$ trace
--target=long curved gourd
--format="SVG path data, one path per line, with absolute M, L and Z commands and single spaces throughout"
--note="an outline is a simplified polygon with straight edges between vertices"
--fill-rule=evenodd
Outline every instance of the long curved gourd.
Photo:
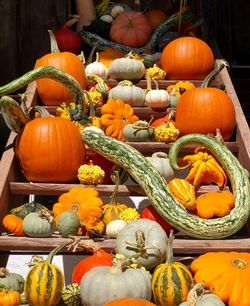
M 82 89 L 79 84 L 70 74 L 66 72 L 51 66 L 44 66 L 39 68 L 31 70 L 22 76 L 5 85 L 0 88 L 0 96 L 8 95 L 9 94 L 28 85 L 30 83 L 38 79 L 43 78 L 49 78 L 59 82 L 63 84 L 70 92 L 72 96 L 72 100 L 77 104 L 84 105 L 84 94 Z
M 85 144 L 110 160 L 122 166 L 140 185 L 144 190 L 150 201 L 154 206 L 158 213 L 172 225 L 190 236 L 203 239 L 219 239 L 227 237 L 237 232 L 246 222 L 250 214 L 250 185 L 246 172 L 237 159 L 229 150 L 226 146 L 214 138 L 210 136 L 198 134 L 192 134 L 181 137 L 172 146 L 169 153 L 169 160 L 174 168 L 178 168 L 177 163 L 177 156 L 182 147 L 187 144 L 194 143 L 205 146 L 210 150 L 219 161 L 226 171 L 230 180 L 235 198 L 235 205 L 230 214 L 222 218 L 212 219 L 206 220 L 190 214 L 179 204 L 170 191 L 163 178 L 144 156 L 131 146 L 125 143 L 90 130 L 86 131 L 82 131 L 82 138 Z

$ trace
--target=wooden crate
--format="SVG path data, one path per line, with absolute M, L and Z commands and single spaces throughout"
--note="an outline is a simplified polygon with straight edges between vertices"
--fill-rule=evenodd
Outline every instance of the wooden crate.
M 77 184 L 61 184 L 31 183 L 26 180 L 22 175 L 13 150 L 13 144 L 16 134 L 11 133 L 7 143 L 5 151 L 0 162 L 0 221 L 9 212 L 10 208 L 15 207 L 23 203 L 25 197 L 30 195 L 41 196 L 57 196 L 66 191 Z M 208 240 L 194 239 L 178 233 L 174 242 L 174 250 L 175 254 L 200 254 L 209 251 L 229 250 L 246 251 L 250 251 L 250 240 L 248 232 L 248 223 L 244 228 L 234 236 L 227 239 L 219 240 Z M 224 84 L 227 92 L 233 101 L 236 112 L 237 124 L 235 135 L 231 141 L 226 143 L 229 149 L 236 155 L 243 166 L 250 172 L 250 134 L 248 125 L 245 118 L 235 91 L 226 68 L 224 68 L 215 80 L 213 85 Z M 56 235 L 46 239 L 40 238 L 16 237 L 9 235 L 2 235 L 0 238 L 0 249 L 3 253 L 12 250 L 35 251 L 47 251 L 51 249 L 67 239 Z M 168 152 L 171 144 L 149 142 L 145 143 L 129 143 L 145 155 L 150 155 L 156 151 L 164 151 Z M 143 191 L 138 185 L 121 185 L 118 192 L 119 196 L 140 197 L 146 196 Z M 33 82 L 26 89 L 28 107 L 39 103 L 39 98 L 36 91 L 35 83 Z M 96 188 L 102 196 L 110 195 L 114 187 L 113 185 L 98 185 Z M 152 113 L 151 109 L 143 108 L 135 108 L 135 111 L 138 116 L 145 119 L 149 119 Z M 106 240 L 101 239 L 97 241 L 104 249 L 111 251 L 114 246 L 114 240 L 110 239 Z M 161 88 L 165 88 L 174 81 L 163 81 L 159 84 Z M 184 148 L 183 154 L 191 153 L 195 147 L 188 146 Z M 203 186 L 199 192 L 205 192 L 214 188 L 213 186 Z M 141 80 L 138 85 L 142 87 L 146 87 L 146 80 Z M 113 86 L 117 83 L 111 80 L 109 85 Z M 155 116 L 160 116 L 161 114 L 154 113 Z M 49 108 L 53 112 L 56 108 Z M 197 86 L 200 83 L 196 82 Z

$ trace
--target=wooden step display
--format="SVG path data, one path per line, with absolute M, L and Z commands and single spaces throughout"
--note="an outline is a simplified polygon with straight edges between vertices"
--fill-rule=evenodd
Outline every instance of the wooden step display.
M 10 136 L 0 162 L 0 222 L 12 207 L 16 207 L 24 203 L 24 199 L 31 195 L 36 196 L 58 196 L 78 184 L 55 184 L 35 183 L 29 182 L 23 177 L 13 149 L 13 143 L 17 134 L 11 132 Z M 232 141 L 226 142 L 226 146 L 230 149 L 239 160 L 242 165 L 250 172 L 250 135 L 249 128 L 227 70 L 225 67 L 215 79 L 213 86 L 224 85 L 233 102 L 236 112 L 237 125 L 235 135 Z M 204 240 L 194 239 L 178 233 L 174 242 L 174 251 L 178 254 L 198 254 L 210 251 L 216 251 L 220 250 L 229 251 L 250 251 L 250 241 L 248 229 L 248 223 L 238 234 L 227 239 L 219 240 Z M 62 238 L 58 234 L 46 239 L 40 238 L 18 237 L 11 235 L 2 235 L 0 238 L 0 252 L 8 252 L 12 250 L 35 251 L 49 251 L 67 238 Z M 130 144 L 146 156 L 150 156 L 153 152 L 160 151 L 168 152 L 172 144 L 153 142 L 141 143 L 131 142 Z M 118 195 L 128 197 L 145 197 L 144 191 L 136 184 L 119 186 Z M 26 90 L 26 94 L 27 98 L 26 103 L 27 107 L 39 104 L 39 98 L 36 89 L 35 82 L 29 84 Z M 157 117 L 159 114 L 146 107 L 135 108 L 135 113 L 142 119 L 148 120 L 152 115 Z M 98 191 L 101 197 L 111 195 L 114 185 L 99 185 L 95 187 Z M 110 239 L 99 239 L 98 242 L 105 250 L 112 251 L 114 247 L 114 240 Z M 175 82 L 165 80 L 158 83 L 160 88 L 164 88 Z M 189 154 L 193 151 L 194 147 L 190 145 L 184 148 L 183 154 Z M 213 189 L 213 186 L 203 186 L 198 193 L 206 192 Z M 146 88 L 146 80 L 142 80 L 136 85 Z M 110 80 L 107 84 L 112 87 L 116 85 L 116 81 Z M 49 110 L 53 113 L 56 109 L 52 107 Z M 200 82 L 192 81 L 198 85 Z M 4 232 L 3 228 L 0 229 Z

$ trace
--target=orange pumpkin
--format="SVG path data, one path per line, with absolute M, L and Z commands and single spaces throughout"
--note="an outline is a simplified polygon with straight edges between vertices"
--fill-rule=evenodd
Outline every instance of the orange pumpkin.
M 1 291 L 0 292 L 0 305 L 7 306 L 19 306 L 21 301 L 21 297 L 19 292 L 11 290 L 3 290 Z
M 128 46 L 132 48 L 140 47 L 146 45 L 151 35 L 151 28 L 146 17 L 140 12 L 128 11 L 120 14 L 112 23 L 110 30 L 110 37 L 112 41 Z
M 124 141 L 125 139 L 123 135 L 123 128 L 128 124 L 134 123 L 140 119 L 134 114 L 134 110 L 133 107 L 119 99 L 108 99 L 107 103 L 102 106 L 101 111 L 101 124 L 104 130 L 106 135 L 117 139 L 120 140 Z
M 191 264 L 190 268 L 194 275 L 194 279 L 196 283 L 203 283 L 205 289 L 209 289 L 214 294 L 220 297 L 223 302 L 230 306 L 250 306 L 250 292 L 249 288 L 250 270 L 250 253 L 242 252 L 207 252 L 194 260 Z
M 167 79 L 182 80 L 190 80 L 195 79 L 199 80 L 204 79 L 207 74 L 213 69 L 214 63 L 214 56 L 212 51 L 210 47 L 203 40 L 193 37 L 181 37 L 174 40 L 167 44 L 163 50 L 160 60 L 160 67 L 165 71 L 167 75 Z
M 140 306 L 155 306 L 157 305 L 147 300 L 136 298 L 119 298 L 108 302 L 103 305 L 106 306 Z
M 153 9 L 144 13 L 144 14 L 147 19 L 150 26 L 153 32 L 160 24 L 161 24 L 167 20 L 167 16 L 166 15 L 163 11 L 155 9 L 154 11 Z
M 60 52 L 57 46 L 56 41 L 52 32 L 50 32 L 51 42 L 51 53 L 49 53 L 37 60 L 35 67 L 36 68 L 44 66 L 52 66 L 67 72 L 76 79 L 82 88 L 85 89 L 86 87 L 86 80 L 84 64 L 77 55 L 69 52 Z M 59 105 L 63 102 L 68 103 L 72 102 L 72 98 L 70 93 L 67 88 L 55 81 L 47 78 L 43 78 L 36 81 L 37 89 L 39 96 L 41 100 L 44 105 Z
M 77 181 L 77 171 L 81 164 L 85 163 L 85 147 L 82 142 L 78 128 L 70 121 L 64 118 L 56 117 L 49 117 L 37 118 L 27 123 L 21 133 L 19 133 L 17 139 L 15 147 L 16 151 L 16 155 L 24 175 L 29 181 L 36 182 L 60 182 L 60 183 Z
M 15 234 L 17 236 L 25 236 L 25 233 L 23 229 L 23 220 L 19 217 L 15 215 L 11 214 L 7 214 L 3 219 L 2 223 L 6 230 L 7 230 L 11 233 Z
M 109 67 L 110 63 L 115 59 L 124 57 L 126 55 L 119 50 L 107 47 L 102 51 L 99 52 L 99 62 L 103 63 L 106 67 Z
M 207 87 L 211 79 L 220 71 L 223 65 L 224 68 L 225 64 L 222 60 L 215 68 L 213 72 L 208 75 L 199 88 L 190 89 L 180 96 L 176 109 L 175 118 L 176 126 L 179 130 L 181 135 L 196 133 L 205 134 L 216 134 L 218 128 L 224 140 L 229 140 L 234 132 L 236 124 L 236 115 L 233 103 L 229 95 L 219 88 Z

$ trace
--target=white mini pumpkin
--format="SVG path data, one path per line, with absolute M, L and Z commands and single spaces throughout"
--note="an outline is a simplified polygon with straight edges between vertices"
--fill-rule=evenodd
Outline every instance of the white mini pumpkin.
M 154 80 L 156 88 L 157 89 L 152 89 L 151 84 L 151 80 L 147 79 L 148 85 L 147 87 L 148 91 L 145 98 L 145 105 L 149 107 L 153 110 L 158 111 L 165 111 L 169 105 L 170 103 L 170 97 L 168 93 L 165 89 L 159 89 L 158 87 L 158 83 Z
M 106 234 L 108 238 L 116 238 L 118 233 L 128 224 L 124 221 L 119 219 L 115 220 L 110 221 L 106 227 Z
M 99 56 L 97 51 L 96 56 L 96 61 L 93 62 L 87 65 L 86 66 L 85 71 L 86 75 L 96 75 L 100 77 L 101 79 L 106 80 L 108 77 L 108 68 L 102 63 L 97 60 L 99 60 Z
M 154 152 L 151 157 L 146 157 L 146 158 L 158 171 L 165 179 L 167 181 L 168 181 L 174 178 L 175 174 L 175 173 L 169 162 L 168 155 L 164 152 Z

